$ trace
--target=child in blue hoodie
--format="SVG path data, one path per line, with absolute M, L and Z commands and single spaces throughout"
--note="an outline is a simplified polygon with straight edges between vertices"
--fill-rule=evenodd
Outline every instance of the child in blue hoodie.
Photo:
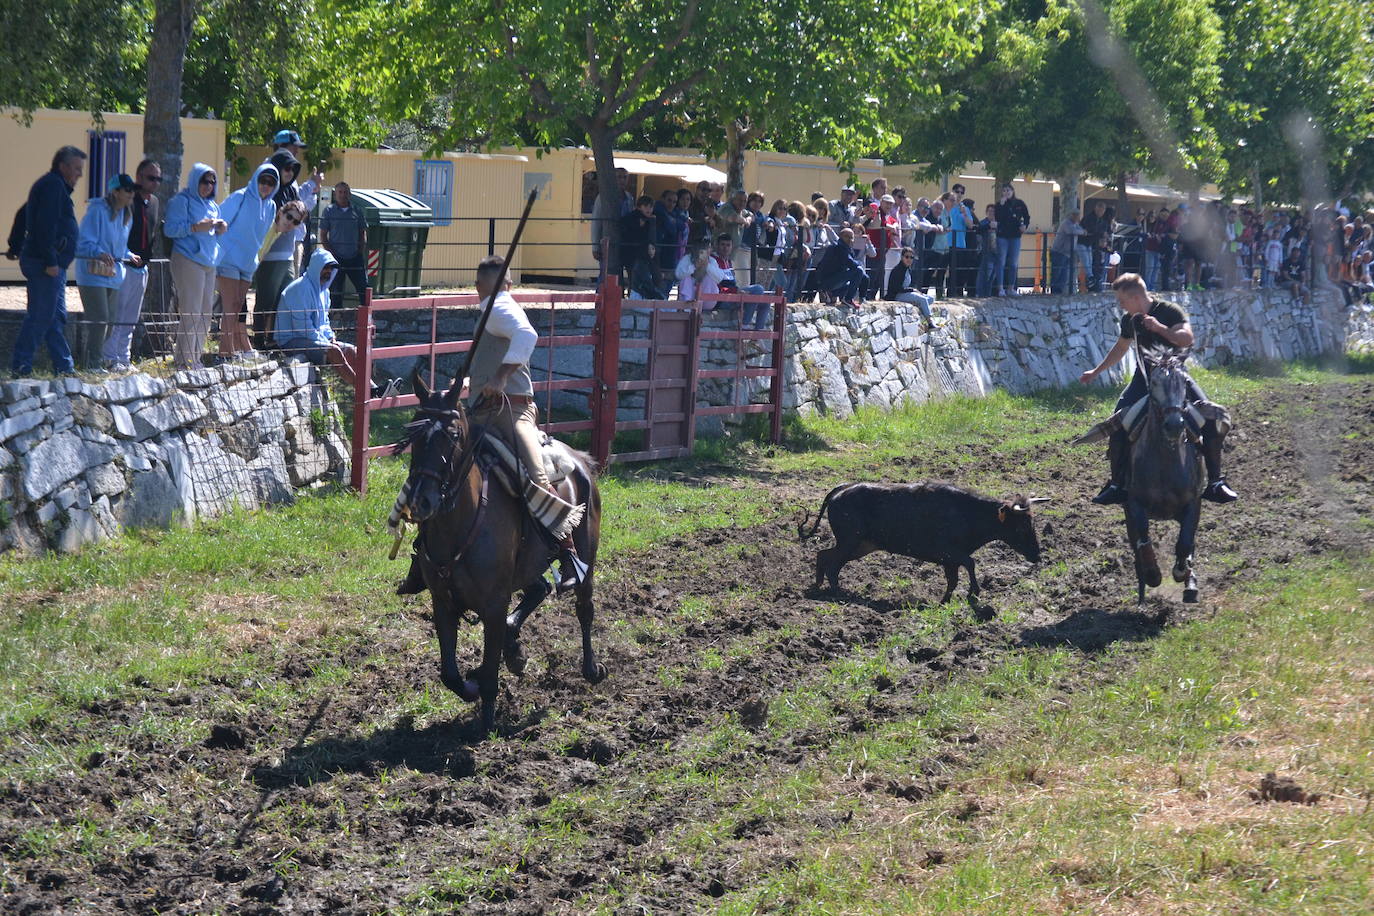
M 124 277 L 126 261 L 136 268 L 141 265 L 140 259 L 128 250 L 128 237 L 132 218 L 129 207 L 137 187 L 130 176 L 122 173 L 109 179 L 106 195 L 89 203 L 81 224 L 76 247 L 76 278 L 83 306 L 84 339 L 80 354 L 83 368 L 94 371 L 101 368 L 101 353 L 117 309 L 119 293 Z
M 178 369 L 187 369 L 198 365 L 210 324 L 215 288 L 215 270 L 220 254 L 219 238 L 228 228 L 215 201 L 217 177 L 211 166 L 198 162 L 191 167 L 186 186 L 169 200 L 163 234 L 174 241 L 170 267 L 177 293 L 179 317 L 174 350 L 174 366 Z
M 258 264 L 259 251 L 275 219 L 276 205 L 273 199 L 280 181 L 278 170 L 271 163 L 264 163 L 256 169 L 247 185 L 232 193 L 221 206 L 221 215 L 228 223 L 217 268 L 218 284 L 222 307 L 219 348 L 221 357 L 254 355 L 245 324 L 248 291 Z
M 354 347 L 338 342 L 329 321 L 328 312 L 330 301 L 329 288 L 339 266 L 334 256 L 324 248 L 316 248 L 304 274 L 286 287 L 278 303 L 273 334 L 276 344 L 285 354 L 303 359 L 317 366 L 331 365 L 337 368 L 346 382 L 356 390 L 357 380 L 353 362 L 356 352 Z

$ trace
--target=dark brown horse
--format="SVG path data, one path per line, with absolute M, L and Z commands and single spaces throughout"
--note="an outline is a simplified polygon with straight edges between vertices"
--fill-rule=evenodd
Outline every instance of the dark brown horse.
M 1161 585 L 1162 576 L 1150 534 L 1150 519 L 1173 520 L 1179 524 L 1172 578 L 1183 585 L 1183 602 L 1196 603 L 1199 595 L 1194 566 L 1195 539 L 1201 511 L 1201 497 L 1206 481 L 1200 449 L 1187 429 L 1188 379 L 1182 365 L 1187 354 L 1147 353 L 1139 372 L 1148 369 L 1148 413 L 1130 450 L 1130 480 L 1125 515 L 1128 536 L 1133 550 L 1138 584 L 1138 601 L 1143 602 L 1147 588 Z
M 417 372 L 412 380 L 421 405 L 398 448 L 411 447 L 410 472 L 404 491 L 405 509 L 419 527 L 416 549 L 421 571 L 433 602 L 435 627 L 439 643 L 441 681 L 469 703 L 480 699 L 483 731 L 490 731 L 494 724 L 501 659 L 513 674 L 522 674 L 526 660 L 519 641 L 522 625 L 552 590 L 543 576 L 557 550 L 523 505 L 497 481 L 478 451 L 456 383 L 446 393 L 432 392 Z M 586 504 L 585 516 L 573 535 L 577 550 L 589 569 L 576 591 L 576 609 L 582 633 L 582 673 L 590 683 L 598 683 L 607 675 L 592 646 L 591 633 L 594 616 L 593 579 L 599 536 L 600 502 L 589 455 L 565 449 L 575 464 L 573 502 Z M 481 665 L 464 677 L 456 661 L 457 628 L 461 617 L 472 612 L 483 626 L 484 646 Z M 508 614 L 512 596 L 518 590 L 524 592 L 516 609 Z

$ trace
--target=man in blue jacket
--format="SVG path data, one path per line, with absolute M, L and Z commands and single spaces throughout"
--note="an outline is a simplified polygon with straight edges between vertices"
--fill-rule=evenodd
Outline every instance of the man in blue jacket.
M 51 170 L 35 182 L 30 191 L 25 208 L 26 220 L 25 238 L 20 253 L 20 268 L 27 282 L 27 312 L 14 346 L 10 370 L 16 378 L 32 375 L 34 354 L 40 340 L 46 344 L 54 373 L 69 374 L 74 371 L 73 358 L 65 338 L 66 306 L 65 300 L 66 272 L 75 255 L 78 228 L 71 194 L 84 173 L 85 152 L 74 146 L 63 146 L 53 157 Z

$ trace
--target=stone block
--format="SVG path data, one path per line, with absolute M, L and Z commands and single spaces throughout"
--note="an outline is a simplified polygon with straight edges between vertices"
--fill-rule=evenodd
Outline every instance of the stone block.
M 4 403 L 14 403 L 31 397 L 38 398 L 52 390 L 50 385 L 46 380 L 22 379 L 1 384 L 0 390 Z
M 160 379 L 139 373 L 108 380 L 92 389 L 93 396 L 97 400 L 110 403 L 126 403 L 137 400 L 160 397 L 167 389 L 166 384 Z
M 206 438 L 190 432 L 183 438 L 188 466 L 186 474 L 197 517 L 216 517 L 236 506 L 252 509 L 258 506 L 253 480 L 245 461 Z
M 69 514 L 67 523 L 57 538 L 56 549 L 62 553 L 71 553 L 86 545 L 100 540 L 103 536 L 100 527 L 94 515 L 86 509 L 74 509 Z
M 44 421 L 46 415 L 40 410 L 34 409 L 20 413 L 13 413 L 0 422 L 0 442 L 7 441 L 36 427 Z M 37 405 L 36 397 L 33 401 L 36 409 Z
M 15 462 L 13 454 L 4 448 L 0 448 L 0 470 L 8 467 Z
M 14 416 L 32 411 L 39 411 L 43 406 L 43 398 L 36 396 L 32 396 L 16 402 L 9 407 L 5 412 L 10 416 Z
M 179 515 L 184 517 L 183 500 L 171 476 L 162 466 L 149 463 L 149 468 L 145 471 L 133 474 L 129 486 L 124 495 L 113 505 L 112 512 L 116 520 L 126 529 L 149 527 L 168 527 Z
M 284 451 L 281 447 L 269 446 L 261 449 L 257 457 L 250 463 L 249 468 L 252 475 L 256 497 L 261 505 L 275 505 L 292 502 L 294 495 L 290 472 Z
M 67 413 L 80 425 L 97 430 L 103 433 L 109 433 L 114 427 L 113 413 L 110 407 L 105 406 L 92 399 L 82 396 L 74 396 L 69 399 L 64 399 L 63 403 L 67 404 Z M 128 412 L 121 405 L 111 405 L 122 411 Z
M 218 374 L 206 368 L 194 368 L 177 371 L 171 381 L 176 388 L 187 389 L 195 389 L 206 388 L 222 380 Z
M 90 492 L 96 497 L 113 495 L 122 492 L 126 486 L 124 475 L 116 463 L 112 462 L 97 466 L 87 471 L 85 479 Z
M 134 414 L 133 419 L 136 440 L 141 441 L 170 430 L 189 426 L 207 415 L 207 409 L 203 403 L 180 391 L 175 391 L 165 399 Z
M 128 409 L 124 405 L 113 404 L 109 406 L 113 434 L 126 440 L 135 438 L 136 432 L 132 417 Z
M 62 484 L 74 479 L 90 468 L 113 460 L 116 451 L 111 447 L 100 443 L 88 442 L 71 432 L 62 432 L 37 445 L 26 457 L 24 463 L 23 486 L 26 497 L 32 502 L 46 496 Z
M 50 501 L 38 507 L 35 513 L 35 515 L 40 525 L 47 526 L 59 517 L 63 511 L 56 502 Z

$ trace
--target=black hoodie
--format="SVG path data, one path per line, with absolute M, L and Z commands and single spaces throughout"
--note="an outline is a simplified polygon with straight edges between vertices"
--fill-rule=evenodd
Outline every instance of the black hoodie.
M 273 199 L 279 212 L 285 203 L 300 199 L 296 183 L 302 164 L 287 150 L 283 149 L 275 152 L 270 156 L 268 161 L 276 167 L 281 179 Z

